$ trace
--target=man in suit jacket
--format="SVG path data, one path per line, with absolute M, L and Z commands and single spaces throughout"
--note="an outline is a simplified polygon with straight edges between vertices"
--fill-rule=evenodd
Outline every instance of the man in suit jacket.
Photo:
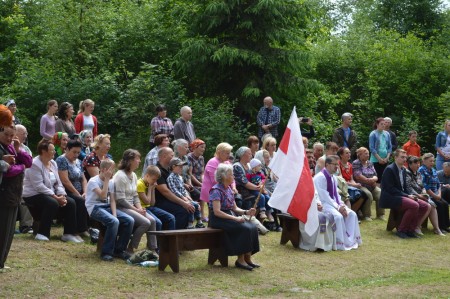
M 407 157 L 406 152 L 402 149 L 397 149 L 394 154 L 395 161 L 386 168 L 383 174 L 381 185 L 381 194 L 379 204 L 381 208 L 398 209 L 404 213 L 400 224 L 397 229 L 397 236 L 401 238 L 419 238 L 415 232 L 415 231 L 420 225 L 421 220 L 430 210 L 429 205 L 423 201 L 419 200 L 413 195 L 406 194 L 406 174 L 403 166 Z

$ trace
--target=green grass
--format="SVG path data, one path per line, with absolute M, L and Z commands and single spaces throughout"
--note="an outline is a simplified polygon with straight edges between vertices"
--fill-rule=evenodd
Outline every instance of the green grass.
M 184 252 L 180 258 L 180 274 L 172 273 L 168 267 L 165 272 L 160 272 L 155 268 L 145 268 L 130 266 L 119 260 L 109 263 L 100 260 L 93 244 L 67 244 L 58 240 L 62 233 L 62 228 L 52 228 L 52 241 L 45 243 L 35 241 L 28 235 L 16 235 L 7 263 L 13 270 L 0 275 L 0 298 L 7 298 L 162 298 L 282 298 L 286 297 L 299 298 L 387 298 L 448 298 L 450 293 L 450 236 L 439 237 L 426 230 L 424 238 L 403 240 L 398 238 L 392 233 L 385 231 L 386 222 L 376 221 L 361 224 L 363 244 L 358 250 L 320 253 L 312 253 L 293 248 L 291 244 L 284 246 L 279 244 L 280 234 L 272 232 L 260 238 L 261 252 L 255 255 L 255 261 L 261 264 L 262 268 L 249 272 L 236 269 L 233 265 L 235 258 L 230 256 L 228 268 L 207 265 L 207 250 Z M 143 241 L 140 248 L 145 246 Z

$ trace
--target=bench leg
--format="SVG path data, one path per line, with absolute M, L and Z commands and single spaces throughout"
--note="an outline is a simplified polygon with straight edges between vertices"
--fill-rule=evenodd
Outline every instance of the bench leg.
M 283 219 L 283 228 L 281 237 L 280 242 L 280 244 L 285 245 L 288 241 L 292 241 L 291 242 L 295 248 L 299 248 L 300 238 L 300 234 L 298 221 L 290 221 L 286 219 Z
M 209 250 L 208 259 L 208 263 L 209 265 L 213 265 L 215 263 L 218 259 L 222 267 L 228 267 L 228 256 L 224 253 L 223 249 L 219 247 L 220 248 L 210 248 Z
M 160 246 L 159 261 L 159 270 L 163 272 L 168 265 L 169 265 L 173 272 L 178 273 L 179 271 L 179 260 L 178 241 L 176 236 L 168 236 L 163 238 L 161 236 L 158 241 Z

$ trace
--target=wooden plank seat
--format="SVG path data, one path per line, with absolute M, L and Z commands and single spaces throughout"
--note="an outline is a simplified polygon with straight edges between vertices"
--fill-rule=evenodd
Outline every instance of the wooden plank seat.
M 278 213 L 277 215 L 280 220 L 282 228 L 282 230 L 280 244 L 284 245 L 285 244 L 290 240 L 292 244 L 295 248 L 299 248 L 300 240 L 299 220 L 287 213 Z
M 153 231 L 149 233 L 155 235 L 158 237 L 159 253 L 159 270 L 163 272 L 168 265 L 174 273 L 179 273 L 179 255 L 180 251 L 187 251 L 201 249 L 209 249 L 208 264 L 212 265 L 218 259 L 222 267 L 228 267 L 228 259 L 222 247 L 222 238 L 223 230 L 219 229 L 205 228 L 199 228 L 197 229 L 167 230 L 163 231 Z

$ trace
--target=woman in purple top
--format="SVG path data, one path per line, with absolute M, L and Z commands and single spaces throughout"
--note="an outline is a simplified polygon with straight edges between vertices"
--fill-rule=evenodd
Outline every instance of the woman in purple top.
M 357 160 L 353 161 L 352 165 L 353 167 L 353 176 L 356 183 L 360 183 L 361 185 L 360 191 L 364 193 L 369 202 L 376 201 L 376 210 L 377 218 L 384 221 L 384 209 L 379 208 L 379 201 L 381 190 L 377 185 L 378 178 L 377 173 L 374 167 L 372 162 L 369 161 L 369 153 L 368 149 L 364 147 L 361 147 L 356 151 L 357 155 Z M 365 215 L 366 217 L 370 217 L 370 215 Z
M 229 143 L 221 143 L 216 147 L 215 156 L 208 161 L 205 167 L 201 191 L 200 200 L 204 201 L 209 202 L 209 193 L 211 188 L 217 183 L 215 180 L 214 174 L 217 168 L 220 163 L 230 164 L 229 159 L 231 153 L 232 147 Z M 232 187 L 234 192 L 237 193 L 234 182 L 233 181 Z
M 42 116 L 40 122 L 40 134 L 43 138 L 47 140 L 51 140 L 54 136 L 55 132 L 56 119 L 55 114 L 58 110 L 58 104 L 56 100 L 50 100 L 47 104 L 47 113 Z

